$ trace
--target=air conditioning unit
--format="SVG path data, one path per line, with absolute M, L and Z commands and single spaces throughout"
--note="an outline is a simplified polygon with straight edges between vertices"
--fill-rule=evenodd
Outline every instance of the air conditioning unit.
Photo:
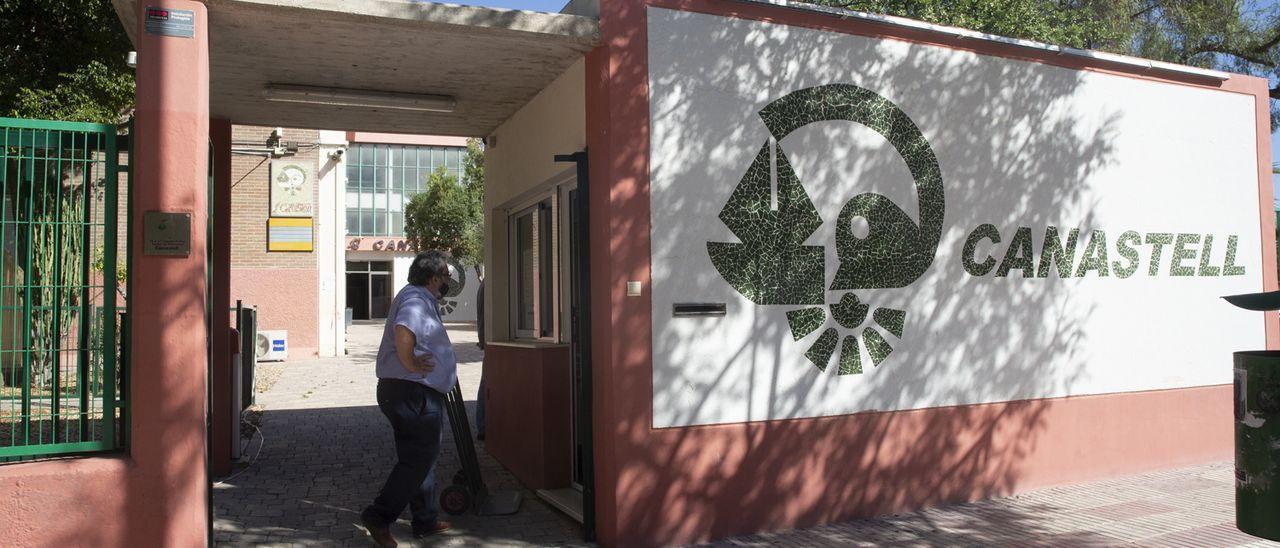
M 255 349 L 257 361 L 282 361 L 287 359 L 287 353 L 288 347 L 286 330 L 266 330 L 262 331 L 258 331 L 256 340 Z

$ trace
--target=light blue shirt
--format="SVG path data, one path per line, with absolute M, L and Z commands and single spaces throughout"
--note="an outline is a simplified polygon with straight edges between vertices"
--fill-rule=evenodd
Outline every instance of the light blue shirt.
M 390 305 L 376 362 L 376 374 L 379 379 L 401 379 L 421 383 L 443 394 L 448 393 L 457 382 L 457 370 L 455 353 L 440 316 L 436 298 L 426 288 L 409 284 L 402 288 Z M 414 333 L 416 340 L 414 351 L 415 356 L 429 355 L 433 358 L 435 366 L 433 371 L 425 375 L 406 370 L 397 356 L 395 341 L 396 326 L 403 326 Z

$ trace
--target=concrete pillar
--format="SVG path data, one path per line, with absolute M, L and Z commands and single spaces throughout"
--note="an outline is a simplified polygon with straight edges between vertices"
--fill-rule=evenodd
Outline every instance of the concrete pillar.
M 345 151 L 348 144 L 346 131 L 320 131 L 319 173 L 316 181 L 319 196 L 316 218 L 316 251 L 319 274 L 318 324 L 319 334 L 319 356 L 324 357 L 341 356 L 345 354 L 345 209 L 346 154 L 334 155 L 339 150 Z
M 231 243 L 231 157 L 232 123 L 225 119 L 211 119 L 210 126 L 214 181 L 212 231 L 210 272 L 211 276 L 210 295 L 211 376 L 210 405 L 213 412 L 211 424 L 211 472 L 216 477 L 226 476 L 231 470 L 230 454 L 233 444 L 238 441 L 231 438 L 234 421 L 238 420 L 238 409 L 232 409 L 232 379 L 230 330 L 233 326 L 228 311 L 231 305 L 230 295 Z
M 130 454 L 134 471 L 122 495 L 128 499 L 129 546 L 201 546 L 207 541 L 206 413 L 207 339 L 206 310 L 206 248 L 209 135 L 209 63 L 206 6 L 200 2 L 169 0 L 162 5 L 167 10 L 191 10 L 194 15 L 194 37 L 175 37 L 148 33 L 144 23 L 148 2 L 136 2 L 138 48 L 134 172 L 133 230 L 134 264 L 129 265 L 133 283 L 131 385 L 132 424 Z M 190 213 L 190 253 L 182 256 L 148 255 L 143 237 L 147 211 Z

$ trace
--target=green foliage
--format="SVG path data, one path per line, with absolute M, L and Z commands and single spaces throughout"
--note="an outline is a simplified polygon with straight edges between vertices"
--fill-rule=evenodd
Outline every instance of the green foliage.
M 1130 35 L 1125 23 L 1126 0 L 837 0 L 813 0 L 812 3 L 866 12 L 904 17 L 942 25 L 959 27 L 998 35 L 1046 42 L 1080 48 L 1111 49 L 1123 46 Z
M 465 187 L 471 216 L 469 220 L 471 224 L 468 233 L 471 248 L 475 250 L 477 254 L 471 264 L 479 264 L 483 263 L 484 235 L 484 152 L 482 143 L 479 139 L 472 138 L 467 140 L 467 152 L 463 159 L 463 178 L 462 183 Z
M 131 46 L 109 0 L 0 0 L 0 116 L 56 119 L 105 123 L 115 123 L 134 101 L 134 80 L 132 71 L 125 63 L 125 57 Z
M 103 246 L 99 246 L 94 252 L 90 266 L 94 273 L 104 273 L 106 260 Z M 118 254 L 116 258 L 117 265 L 116 270 L 117 285 L 122 286 L 127 282 L 128 274 L 128 269 L 123 257 Z
M 813 3 L 867 12 L 904 17 L 1000 35 L 1209 68 L 1219 69 L 1269 78 L 1274 83 L 1280 75 L 1280 6 L 1273 2 L 1237 0 L 809 0 Z M 1271 88 L 1273 129 L 1280 120 L 1274 99 L 1280 98 L 1280 86 Z
M 482 258 L 482 223 L 478 217 L 470 192 L 442 167 L 430 175 L 425 191 L 414 196 L 406 206 L 405 217 L 405 235 L 416 250 L 441 249 L 448 251 L 463 265 L 476 265 Z

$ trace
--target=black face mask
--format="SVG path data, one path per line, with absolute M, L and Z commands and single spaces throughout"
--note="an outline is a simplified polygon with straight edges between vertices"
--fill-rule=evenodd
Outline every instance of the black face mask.
M 441 297 L 447 295 L 450 289 L 448 282 L 442 282 L 438 289 Z

